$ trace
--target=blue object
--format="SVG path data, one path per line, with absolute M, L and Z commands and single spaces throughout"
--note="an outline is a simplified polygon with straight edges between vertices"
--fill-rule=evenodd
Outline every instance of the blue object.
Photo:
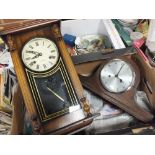
M 63 38 L 65 43 L 70 46 L 73 47 L 75 46 L 75 42 L 76 36 L 71 35 L 67 34 L 64 34 Z

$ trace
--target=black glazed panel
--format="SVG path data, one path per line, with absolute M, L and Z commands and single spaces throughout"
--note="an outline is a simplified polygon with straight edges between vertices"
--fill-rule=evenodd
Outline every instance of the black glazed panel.
M 59 70 L 51 76 L 47 77 L 35 77 L 35 81 L 37 85 L 37 89 L 38 89 L 41 100 L 42 100 L 43 108 L 44 109 L 46 114 L 49 115 L 58 112 L 62 110 L 70 107 L 71 105 L 72 107 L 72 102 L 68 92 L 67 89 L 66 85 L 60 72 L 60 70 Z M 51 91 L 49 89 L 50 87 Z

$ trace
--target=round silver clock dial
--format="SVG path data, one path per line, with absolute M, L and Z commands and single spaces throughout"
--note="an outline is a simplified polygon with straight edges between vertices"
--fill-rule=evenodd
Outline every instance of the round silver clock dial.
M 100 73 L 100 79 L 102 84 L 104 88 L 110 92 L 117 93 L 123 92 L 127 90 L 134 84 L 135 78 L 135 73 L 131 65 L 124 61 L 120 59 L 114 59 L 106 64 L 102 69 Z
M 50 69 L 56 64 L 59 56 L 58 50 L 54 42 L 48 39 L 44 38 L 35 38 L 33 39 L 32 39 L 28 42 L 26 44 L 23 48 L 22 53 L 22 59 L 25 65 L 30 69 L 34 71 L 40 72 L 49 70 Z

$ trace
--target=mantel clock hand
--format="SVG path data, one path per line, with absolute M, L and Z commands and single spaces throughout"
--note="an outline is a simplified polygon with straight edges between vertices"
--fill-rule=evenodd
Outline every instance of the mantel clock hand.
M 119 74 L 125 64 L 123 64 L 116 75 L 114 76 L 117 77 L 118 77 Z

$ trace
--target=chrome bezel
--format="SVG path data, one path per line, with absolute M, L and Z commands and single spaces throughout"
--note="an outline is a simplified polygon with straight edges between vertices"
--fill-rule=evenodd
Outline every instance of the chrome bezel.
M 134 69 L 131 64 L 126 61 L 122 59 L 115 59 L 111 60 L 103 66 L 103 67 L 100 72 L 100 76 L 98 77 L 100 77 L 100 81 L 103 87 L 108 91 L 112 93 L 116 93 L 116 94 L 125 92 L 131 89 L 135 82 L 135 73 Z M 112 63 L 112 62 L 116 62 L 114 61 L 122 61 L 126 63 L 130 68 L 132 72 L 132 81 L 130 85 L 125 89 L 121 91 L 115 92 L 117 91 L 113 91 L 106 86 L 102 79 L 102 74 L 101 76 L 102 71 L 104 68 L 106 66 Z

